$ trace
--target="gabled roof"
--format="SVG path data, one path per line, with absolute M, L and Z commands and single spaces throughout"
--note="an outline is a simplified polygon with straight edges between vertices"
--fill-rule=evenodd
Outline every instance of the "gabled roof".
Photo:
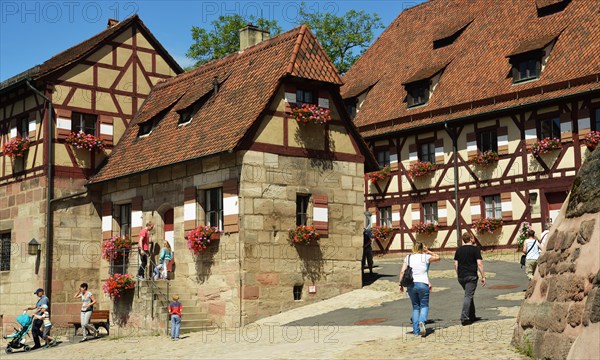
M 208 63 L 192 71 L 158 83 L 153 89 L 134 118 L 106 164 L 90 182 L 94 183 L 206 156 L 235 150 L 275 94 L 283 78 L 294 77 L 329 83 L 339 86 L 342 82 L 335 68 L 311 31 L 303 25 L 237 53 Z M 179 115 L 176 110 L 181 110 L 178 101 L 184 101 L 187 107 L 211 91 L 215 78 L 221 82 L 217 93 L 208 100 L 193 117 L 192 121 L 184 126 L 178 126 Z M 175 104 L 148 137 L 138 137 L 138 123 L 148 120 Z
M 117 36 L 130 26 L 136 24 L 141 31 L 147 36 L 149 41 L 153 44 L 165 59 L 169 65 L 175 69 L 176 73 L 182 73 L 183 70 L 164 48 L 144 24 L 137 14 L 136 14 L 112 26 L 107 28 L 96 35 L 54 56 L 43 63 L 5 80 L 0 83 L 0 90 L 1 90 L 24 79 L 37 79 L 71 64 L 81 59 L 85 58 L 104 45 L 105 41 Z
M 353 97 L 371 88 L 354 121 L 363 136 L 374 136 L 459 118 L 463 115 L 526 104 L 535 99 L 540 101 L 600 87 L 597 76 L 600 72 L 598 57 L 600 53 L 600 1 L 572 1 L 562 10 L 547 16 L 539 16 L 537 9 L 540 3 L 553 2 L 539 0 L 495 1 L 433 0 L 403 11 L 344 76 L 344 85 L 341 89 L 343 98 Z M 507 56 L 520 52 L 542 48 L 556 39 L 540 80 L 514 85 L 510 76 L 511 65 Z M 432 65 L 448 63 L 427 105 L 410 109 L 403 101 L 407 93 L 402 85 L 418 74 L 429 73 Z M 436 49 L 431 44 L 443 34 L 448 34 L 472 20 L 452 44 Z

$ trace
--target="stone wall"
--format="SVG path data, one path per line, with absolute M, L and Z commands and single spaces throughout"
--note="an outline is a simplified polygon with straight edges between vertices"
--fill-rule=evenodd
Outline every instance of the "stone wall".
M 591 359 L 600 357 L 600 256 L 600 151 L 594 151 L 583 165 L 575 181 L 568 201 L 564 204 L 558 219 L 551 231 L 546 250 L 538 260 L 538 266 L 526 294 L 526 298 L 520 310 L 512 343 L 525 352 L 537 358 L 548 359 Z
M 363 164 L 349 162 L 325 161 L 250 151 L 243 156 L 240 196 L 242 220 L 242 240 L 244 245 L 243 268 L 243 313 L 242 323 L 247 323 L 299 306 L 329 298 L 360 287 L 361 283 L 362 229 L 364 225 L 364 193 Z M 288 241 L 288 230 L 296 226 L 296 194 L 311 195 L 326 195 L 328 202 L 328 236 L 321 239 L 319 245 L 290 245 Z M 293 286 L 301 286 L 301 300 L 294 300 Z M 308 223 L 312 224 L 312 208 L 309 204 Z M 316 293 L 309 293 L 309 286 L 316 286 Z

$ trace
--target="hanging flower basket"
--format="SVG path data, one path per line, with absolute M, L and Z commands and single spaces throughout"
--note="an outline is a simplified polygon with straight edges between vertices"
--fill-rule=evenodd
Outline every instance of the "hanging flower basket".
M 478 233 L 482 233 L 487 232 L 491 234 L 503 225 L 503 221 L 502 219 L 490 218 L 484 218 L 477 221 L 473 222 L 472 227 L 474 230 L 475 228 Z
M 104 140 L 100 138 L 93 135 L 84 133 L 83 131 L 76 132 L 71 132 L 65 140 L 69 144 L 78 149 L 82 149 L 91 152 L 97 150 L 103 150 L 105 147 Z
M 290 245 L 294 245 L 298 244 L 305 245 L 316 244 L 320 238 L 320 234 L 315 230 L 313 226 L 300 225 L 292 229 L 288 230 L 288 240 Z
M 386 165 L 383 169 L 373 172 L 367 174 L 368 177 L 371 182 L 375 182 L 386 179 L 387 178 L 391 176 L 391 169 L 389 165 Z
M 419 234 L 431 234 L 437 232 L 439 229 L 438 225 L 434 223 L 430 222 L 425 222 L 427 223 L 419 223 L 412 226 L 411 231 L 416 233 Z
M 532 228 L 531 224 L 527 222 L 523 222 L 520 227 L 519 233 L 517 241 L 518 249 L 519 251 L 522 250 L 524 242 L 528 238 L 527 235 L 528 230 L 532 229 Z
M 127 257 L 132 246 L 132 242 L 129 236 L 127 235 L 123 237 L 114 236 L 107 240 L 102 243 L 102 258 L 108 261 L 112 261 L 123 258 L 123 259 Z
M 16 138 L 11 139 L 4 144 L 2 148 L 4 155 L 12 158 L 23 157 L 30 146 L 30 142 L 29 138 L 16 137 Z
M 114 274 L 107 279 L 103 284 L 102 288 L 105 294 L 109 295 L 109 297 L 113 299 L 121 297 L 124 291 L 135 288 L 135 281 L 131 274 Z
M 322 125 L 330 121 L 331 121 L 330 110 L 318 106 L 313 104 L 304 104 L 300 107 L 296 107 L 292 109 L 292 117 L 299 123 L 305 124 L 310 123 L 318 124 Z
M 591 131 L 590 133 L 586 134 L 583 140 L 583 143 L 592 151 L 597 147 L 600 142 L 600 131 Z
M 469 163 L 470 164 L 475 166 L 486 167 L 490 165 L 499 161 L 499 156 L 497 152 L 491 151 L 486 151 L 484 152 L 479 154 L 468 161 Z
M 408 172 L 408 176 L 414 179 L 415 178 L 422 177 L 434 172 L 436 169 L 437 171 L 437 165 L 429 162 L 424 162 L 418 161 L 410 165 Z
M 390 240 L 393 233 L 393 229 L 391 227 L 385 226 L 374 226 L 372 229 L 373 237 L 377 240 L 378 240 L 382 243 L 384 243 Z
M 544 138 L 533 145 L 531 152 L 534 156 L 536 156 L 558 150 L 562 148 L 562 145 L 560 139 L 554 138 Z
M 203 226 L 199 226 L 194 229 L 189 231 L 186 237 L 188 248 L 196 255 L 206 250 L 209 245 L 219 239 L 222 232 L 217 227 Z

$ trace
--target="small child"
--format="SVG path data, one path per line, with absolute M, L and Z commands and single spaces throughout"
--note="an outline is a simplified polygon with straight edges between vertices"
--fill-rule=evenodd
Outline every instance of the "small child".
M 182 304 L 178 301 L 180 297 L 177 295 L 172 296 L 173 301 L 168 305 L 169 314 L 171 314 L 171 327 L 172 325 L 171 333 L 171 340 L 175 341 L 179 340 L 180 330 L 181 316 L 181 312 L 183 308 Z
M 52 327 L 52 324 L 50 320 L 50 315 L 48 309 L 48 305 L 42 304 L 38 310 L 42 313 L 39 315 L 34 315 L 34 317 L 43 321 L 44 328 L 43 332 L 42 337 L 45 341 L 45 347 L 47 348 L 56 345 L 56 339 L 50 337 L 50 331 Z

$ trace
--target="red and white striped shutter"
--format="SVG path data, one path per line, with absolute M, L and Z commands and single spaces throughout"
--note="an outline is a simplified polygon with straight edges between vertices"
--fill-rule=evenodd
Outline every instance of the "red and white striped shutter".
M 568 113 L 562 113 L 560 116 L 560 123 L 561 141 L 572 141 L 572 136 L 573 130 L 572 125 L 571 114 L 570 112 Z
M 114 130 L 113 121 L 114 121 L 112 116 L 104 115 L 100 115 L 100 127 L 99 136 L 105 140 L 105 145 L 114 145 Z
M 164 238 L 170 245 L 173 252 L 175 251 L 174 230 L 174 209 L 170 209 L 163 214 L 164 222 Z
M 112 213 L 113 203 L 109 201 L 102 202 L 102 236 L 103 240 L 107 240 L 111 238 L 112 234 L 112 228 L 113 218 Z
M 141 229 L 146 225 L 143 222 L 143 212 L 142 210 L 143 200 L 142 196 L 137 196 L 132 199 L 131 206 L 131 233 L 132 239 L 136 242 L 139 236 Z
M 313 195 L 313 225 L 319 234 L 323 237 L 328 237 L 328 199 L 327 195 Z
M 444 152 L 444 144 L 443 139 L 437 139 L 435 142 L 435 158 L 436 164 L 443 164 L 445 163 Z
M 583 136 L 589 133 L 591 129 L 591 127 L 590 110 L 587 108 L 583 108 L 578 111 L 578 132 L 579 136 Z
M 525 137 L 526 145 L 529 147 L 536 143 L 538 139 L 537 138 L 537 130 L 536 123 L 535 119 L 531 119 L 526 121 L 525 126 Z
M 223 182 L 223 232 L 230 233 L 239 232 L 239 207 L 238 184 L 238 179 L 230 179 Z
M 410 165 L 419 160 L 418 159 L 417 144 L 415 143 L 409 145 L 409 157 Z
M 472 222 L 478 221 L 480 220 L 482 216 L 481 211 L 481 201 L 479 196 L 471 196 L 469 200 L 470 203 L 471 215 Z
M 438 215 L 437 213 L 438 220 L 438 224 L 441 226 L 446 226 L 447 224 L 447 209 L 446 200 L 439 200 L 437 203 L 437 207 Z
M 72 111 L 68 110 L 56 108 L 56 124 L 57 128 L 56 135 L 58 139 L 66 139 L 72 131 Z
M 400 214 L 401 206 L 399 205 L 393 205 L 391 206 L 392 214 L 392 227 L 395 228 L 400 228 L 401 222 L 401 218 Z
M 27 121 L 28 135 L 29 139 L 33 140 L 36 136 L 37 126 L 37 122 L 36 117 L 37 119 L 37 112 L 35 111 L 31 111 L 33 112 L 30 112 L 28 117 L 26 121 Z
M 416 225 L 420 223 L 421 223 L 421 207 L 420 203 L 412 203 L 411 206 L 411 211 L 412 225 Z
M 189 231 L 194 229 L 197 225 L 197 194 L 196 187 L 192 186 L 184 189 L 184 230 L 187 235 L 188 230 Z
M 396 147 L 394 147 L 390 149 L 390 166 L 391 170 L 397 170 L 399 167 L 398 163 L 399 157 L 396 151 Z
M 16 119 L 12 119 L 10 122 L 10 126 L 9 137 L 10 139 L 15 138 L 18 136 L 17 124 L 17 120 Z
M 499 127 L 497 130 L 498 154 L 500 155 L 504 155 L 508 154 L 508 127 Z
M 469 160 L 477 156 L 478 154 L 477 141 L 477 137 L 475 132 L 471 132 L 473 133 L 467 133 L 466 137 L 467 141 L 467 145 L 468 157 Z
M 506 193 L 502 193 L 501 195 L 501 199 L 502 219 L 505 221 L 509 221 L 513 219 L 513 214 L 512 203 L 511 194 L 512 193 L 508 192 Z

